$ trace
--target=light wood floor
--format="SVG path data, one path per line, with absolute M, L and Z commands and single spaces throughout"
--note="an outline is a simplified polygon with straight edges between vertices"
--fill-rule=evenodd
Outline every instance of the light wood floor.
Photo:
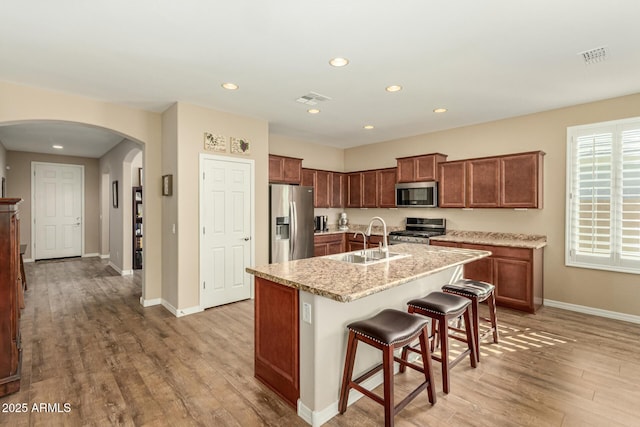
M 253 378 L 253 304 L 249 300 L 177 319 L 160 306 L 143 309 L 139 304 L 140 284 L 139 277 L 119 277 L 99 259 L 31 263 L 26 265 L 29 284 L 21 326 L 23 345 L 22 383 L 20 392 L 0 399 L 1 408 L 7 410 L 10 403 L 27 403 L 28 413 L 0 413 L 0 425 L 92 426 L 115 425 L 160 426 L 307 426 L 291 409 Z M 498 311 L 502 344 L 482 346 L 482 361 L 474 371 L 465 361 L 452 370 L 452 392 L 443 395 L 438 364 L 434 362 L 438 403 L 431 407 L 424 392 L 395 418 L 398 426 L 640 426 L 640 326 L 545 307 L 535 316 L 502 309 Z M 365 397 L 326 426 L 378 426 L 383 424 L 383 408 Z M 34 403 L 70 403 L 70 413 L 38 413 L 31 410 Z M 397 398 L 420 380 L 414 371 L 396 377 Z

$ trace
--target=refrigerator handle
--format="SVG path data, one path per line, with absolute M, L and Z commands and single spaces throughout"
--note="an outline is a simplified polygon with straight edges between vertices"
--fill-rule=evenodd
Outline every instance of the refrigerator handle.
M 290 249 L 291 253 L 290 259 L 294 259 L 295 245 L 297 237 L 297 211 L 295 202 L 290 202 L 290 222 L 291 226 L 290 245 Z

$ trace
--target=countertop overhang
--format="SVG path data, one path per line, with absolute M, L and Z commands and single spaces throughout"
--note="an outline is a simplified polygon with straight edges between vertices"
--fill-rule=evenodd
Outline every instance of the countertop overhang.
M 274 264 L 246 268 L 247 272 L 257 277 L 341 302 L 350 302 L 456 266 L 468 263 L 491 255 L 490 251 L 485 251 L 411 244 L 393 245 L 393 252 L 408 254 L 411 256 L 369 265 L 357 265 L 325 257 L 317 257 Z

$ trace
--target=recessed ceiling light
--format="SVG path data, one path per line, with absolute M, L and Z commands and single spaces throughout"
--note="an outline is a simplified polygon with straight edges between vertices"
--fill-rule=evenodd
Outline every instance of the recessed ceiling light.
M 224 88 L 228 90 L 236 90 L 240 87 L 239 86 L 235 84 L 230 82 L 227 82 L 220 85 Z
M 318 109 L 310 109 L 306 111 L 310 114 L 316 114 L 320 113 L 320 110 Z
M 437 108 L 432 111 L 435 113 L 443 113 L 449 111 L 445 108 Z
M 374 126 L 372 125 L 364 125 L 363 128 L 367 130 L 375 129 L 374 128 Z
M 391 92 L 397 92 L 401 90 L 402 90 L 402 86 L 398 85 L 392 85 L 387 87 L 386 86 L 386 91 Z
M 63 149 L 64 147 L 61 145 L 52 145 L 52 148 L 59 150 Z
M 341 57 L 335 57 L 337 58 L 333 58 L 329 61 L 330 65 L 334 66 L 335 67 L 341 67 L 345 66 L 349 64 L 349 60 L 345 58 Z

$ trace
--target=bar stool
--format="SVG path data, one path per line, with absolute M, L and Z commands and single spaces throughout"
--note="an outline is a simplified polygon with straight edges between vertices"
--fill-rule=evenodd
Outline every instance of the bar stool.
M 470 299 L 472 304 L 473 318 L 473 326 L 478 362 L 480 359 L 480 351 L 479 342 L 491 333 L 493 334 L 493 343 L 499 343 L 499 335 L 497 326 L 497 322 L 495 298 L 495 286 L 487 282 L 465 279 L 461 279 L 452 284 L 448 284 L 442 287 L 442 291 L 446 293 L 458 295 Z M 489 308 L 489 318 L 480 317 L 478 304 L 486 300 Z M 489 328 L 480 333 L 479 323 L 480 319 L 490 324 Z
M 440 357 L 432 355 L 433 359 L 441 362 L 442 370 L 443 391 L 449 394 L 450 386 L 449 371 L 469 354 L 471 368 L 476 368 L 477 364 L 475 344 L 473 328 L 469 327 L 471 323 L 471 301 L 465 298 L 456 295 L 435 291 L 422 298 L 412 300 L 407 303 L 409 314 L 417 313 L 432 318 L 432 333 L 434 340 L 438 339 L 435 335 L 437 330 L 441 352 Z M 467 344 L 467 348 L 463 351 L 453 360 L 449 360 L 449 337 Z M 449 326 L 449 321 L 460 317 L 464 316 L 465 327 L 464 331 Z M 406 360 L 408 351 L 416 352 L 416 348 L 409 346 L 404 346 L 401 358 Z M 457 334 L 462 332 L 466 334 L 466 339 Z M 434 341 L 431 345 L 433 350 Z
M 339 404 L 339 411 L 341 415 L 346 411 L 350 389 L 355 389 L 382 405 L 385 413 L 385 427 L 391 427 L 394 423 L 394 416 L 400 411 L 423 390 L 427 388 L 429 402 L 434 405 L 436 401 L 435 388 L 432 381 L 433 376 L 427 328 L 428 321 L 398 310 L 386 309 L 371 318 L 355 322 L 348 325 L 349 333 Z M 425 380 L 394 407 L 394 361 L 398 361 L 403 369 L 407 366 L 424 374 Z M 383 354 L 383 362 L 363 374 L 354 380 L 352 378 L 357 346 L 359 340 L 381 350 Z M 424 361 L 423 367 L 394 356 L 394 350 L 410 343 L 418 337 L 420 342 L 420 353 Z M 384 387 L 384 397 L 379 396 L 361 386 L 360 383 L 371 377 L 383 369 Z

